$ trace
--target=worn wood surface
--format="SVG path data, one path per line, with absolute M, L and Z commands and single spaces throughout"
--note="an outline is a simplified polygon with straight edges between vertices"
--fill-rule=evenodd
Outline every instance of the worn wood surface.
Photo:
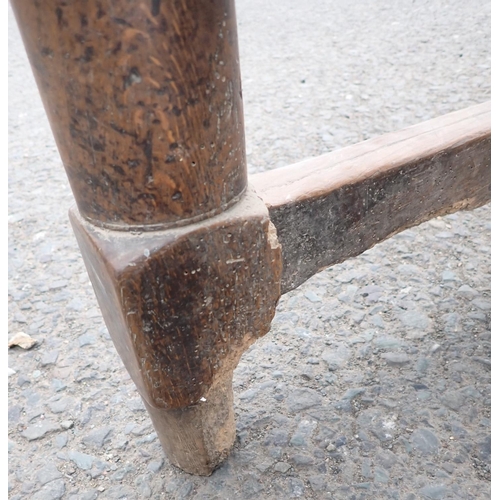
M 199 475 L 210 475 L 213 471 L 229 454 L 233 446 L 236 435 L 236 428 L 233 407 L 232 371 L 226 371 L 208 391 L 205 398 L 197 404 L 183 408 L 167 410 L 150 406 L 148 402 L 144 401 L 163 448 L 171 463 L 187 472 Z
M 268 332 L 280 294 L 281 260 L 280 246 L 265 206 L 252 190 L 247 190 L 240 202 L 221 214 L 208 220 L 180 228 L 140 233 L 107 230 L 88 223 L 74 210 L 70 212 L 70 218 L 105 321 L 116 348 L 144 400 L 147 404 L 160 439 L 170 460 L 190 473 L 205 474 L 226 456 L 234 438 L 232 394 L 223 394 L 213 387 L 224 387 L 226 391 L 232 391 L 230 380 L 242 354 L 256 339 Z M 169 431 L 169 421 L 177 430 Z
M 242 102 L 235 13 L 233 0 L 184 1 L 168 0 L 144 2 L 88 0 L 84 2 L 11 0 L 39 90 L 79 209 L 84 218 L 109 228 L 126 229 L 131 226 L 153 229 L 190 223 L 219 213 L 241 197 L 247 182 L 244 142 Z
M 87 223 L 73 210 L 70 215 L 72 224 L 107 325 L 114 342 L 126 365 L 132 365 L 131 375 L 150 405 L 165 408 L 180 408 L 195 404 L 205 395 L 220 371 L 235 368 L 242 352 L 257 338 L 267 332 L 279 296 L 280 268 L 280 247 L 270 225 L 266 206 L 249 190 L 238 204 L 208 222 L 202 222 L 181 228 L 137 234 L 102 229 Z
M 426 122 L 290 166 L 251 176 L 250 181 L 266 204 L 277 230 L 283 253 L 282 293 L 292 290 L 316 273 L 324 268 L 360 254 L 393 234 L 437 216 L 463 209 L 472 209 L 489 202 L 491 194 L 491 144 L 490 103 L 485 103 Z

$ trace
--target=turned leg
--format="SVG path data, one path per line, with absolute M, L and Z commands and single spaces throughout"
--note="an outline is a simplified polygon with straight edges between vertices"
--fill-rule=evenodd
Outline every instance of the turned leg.
M 12 0 L 13 7 L 49 120 L 78 206 L 70 212 L 70 218 L 111 337 L 145 403 L 165 451 L 172 463 L 191 473 L 208 474 L 228 453 L 235 437 L 231 379 L 240 356 L 253 341 L 268 331 L 280 293 L 281 252 L 265 205 L 247 185 L 241 87 L 233 0 L 125 2 L 102 0 L 75 2 Z

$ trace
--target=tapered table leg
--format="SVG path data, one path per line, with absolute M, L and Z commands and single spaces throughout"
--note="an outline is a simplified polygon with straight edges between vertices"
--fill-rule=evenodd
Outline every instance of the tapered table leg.
M 85 2 L 12 0 L 12 4 L 49 120 L 78 206 L 69 215 L 109 332 L 147 407 L 166 454 L 175 465 L 195 474 L 209 474 L 228 453 L 235 438 L 231 378 L 241 354 L 254 340 L 268 331 L 280 293 L 281 252 L 266 206 L 247 186 L 241 89 L 233 0 L 194 1 L 154 0 L 147 2 L 89 0 Z
M 70 212 L 70 218 L 105 320 L 116 347 L 144 400 L 165 451 L 172 463 L 189 472 L 207 475 L 228 454 L 235 436 L 232 402 L 232 373 L 244 351 L 259 337 L 268 332 L 280 294 L 281 250 L 264 204 L 249 188 L 239 203 L 211 219 L 180 228 L 136 234 L 99 228 L 87 222 L 74 210 Z

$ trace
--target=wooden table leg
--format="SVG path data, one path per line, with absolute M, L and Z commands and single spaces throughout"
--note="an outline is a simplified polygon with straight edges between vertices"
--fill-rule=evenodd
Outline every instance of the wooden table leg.
M 299 285 L 319 270 L 360 253 L 394 233 L 440 214 L 479 206 L 490 199 L 490 129 L 488 104 L 456 113 L 292 166 L 252 177 L 260 196 L 247 187 L 241 90 L 233 0 L 194 1 L 153 0 L 149 3 L 105 0 L 78 2 L 11 0 L 78 208 L 70 212 L 71 221 L 110 334 L 147 407 L 164 449 L 172 463 L 189 472 L 208 475 L 229 452 L 235 435 L 232 401 L 232 373 L 246 347 L 268 331 L 279 296 Z M 283 272 L 281 250 L 272 221 L 276 223 L 283 246 L 285 266 Z
M 87 222 L 74 210 L 70 212 L 70 218 L 105 320 L 116 347 L 145 402 L 165 451 L 171 462 L 186 471 L 198 474 L 209 474 L 228 454 L 235 436 L 232 402 L 232 373 L 244 351 L 259 337 L 267 333 L 280 295 L 281 253 L 265 204 L 249 189 L 241 201 L 226 211 L 208 220 L 180 228 L 136 234 L 99 228 Z
M 108 0 L 76 2 L 13 0 L 12 4 L 50 123 L 77 203 L 70 218 L 110 334 L 148 409 L 166 454 L 174 464 L 193 474 L 209 474 L 230 451 L 235 434 L 232 400 L 232 372 L 245 348 L 268 331 L 280 293 L 281 252 L 266 206 L 247 186 L 241 89 L 233 0 L 195 1 L 112 2 Z

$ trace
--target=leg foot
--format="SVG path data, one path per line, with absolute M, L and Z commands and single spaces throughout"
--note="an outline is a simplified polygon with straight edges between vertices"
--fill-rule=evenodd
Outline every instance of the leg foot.
M 232 371 L 227 376 L 215 383 L 206 395 L 198 404 L 184 408 L 168 410 L 153 407 L 144 401 L 165 453 L 172 464 L 192 474 L 208 476 L 229 454 L 235 438 L 235 424 L 233 408 Z

